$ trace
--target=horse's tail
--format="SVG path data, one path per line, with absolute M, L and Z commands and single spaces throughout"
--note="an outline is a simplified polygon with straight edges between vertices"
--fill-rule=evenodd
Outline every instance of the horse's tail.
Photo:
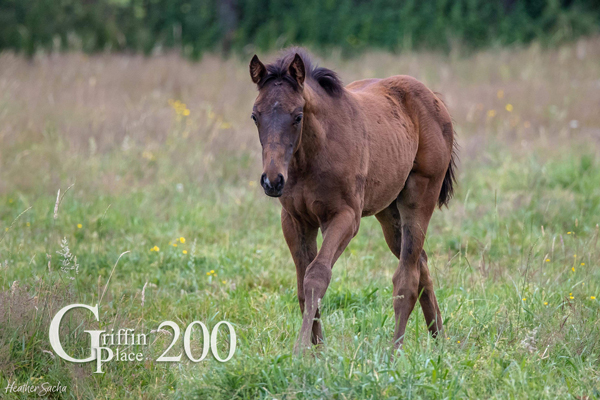
M 456 182 L 455 172 L 456 168 L 456 161 L 458 149 L 458 145 L 454 139 L 454 132 L 453 132 L 452 138 L 453 142 L 452 147 L 452 152 L 450 161 L 443 181 L 442 186 L 438 200 L 438 205 L 441 209 L 442 206 L 447 206 L 454 193 L 454 185 Z

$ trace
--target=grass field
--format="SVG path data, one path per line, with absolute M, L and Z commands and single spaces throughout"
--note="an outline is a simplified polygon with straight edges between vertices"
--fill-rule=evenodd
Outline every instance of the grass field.
M 390 360 L 393 323 L 391 280 L 397 261 L 388 250 L 376 220 L 368 217 L 334 268 L 332 282 L 322 305 L 326 346 L 303 359 L 290 356 L 302 320 L 295 295 L 295 270 L 279 227 L 279 201 L 265 197 L 257 182 L 261 172 L 260 145 L 249 114 L 256 92 L 248 76 L 246 58 L 225 60 L 210 55 L 194 65 L 174 55 L 153 57 L 67 54 L 40 56 L 31 61 L 6 53 L 0 56 L 0 398 L 38 397 L 5 392 L 8 382 L 64 384 L 69 389 L 54 398 L 343 399 L 415 398 L 600 399 L 600 110 L 600 37 L 550 50 L 534 45 L 525 49 L 493 50 L 464 57 L 456 55 L 371 53 L 349 61 L 330 54 L 320 64 L 336 69 L 346 83 L 361 78 L 405 74 L 416 76 L 444 98 L 455 121 L 460 150 L 458 190 L 448 209 L 435 211 L 425 244 L 445 324 L 444 338 L 430 339 L 419 306 L 410 319 L 403 351 Z M 93 365 L 67 363 L 50 352 L 48 322 L 60 308 L 71 303 L 100 304 L 100 323 L 93 322 L 88 312 L 75 311 L 64 321 L 61 336 L 68 353 L 86 357 L 90 350 L 85 329 L 135 328 L 148 334 L 153 345 L 141 348 L 150 359 L 137 363 L 107 362 L 104 375 L 92 374 Z M 175 321 L 183 329 L 195 319 L 211 327 L 223 319 L 236 325 L 238 350 L 230 361 L 220 364 L 209 355 L 203 362 L 159 363 L 155 361 L 172 340 L 171 333 L 155 332 L 165 319 Z M 62 269 L 66 245 L 77 258 L 78 269 Z M 192 337 L 194 354 L 202 352 L 198 329 Z M 226 330 L 221 330 L 221 355 L 226 354 Z M 181 337 L 168 355 L 182 351 Z

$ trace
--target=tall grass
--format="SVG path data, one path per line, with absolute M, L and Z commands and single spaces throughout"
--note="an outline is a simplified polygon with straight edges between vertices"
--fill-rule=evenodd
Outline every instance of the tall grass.
M 390 281 L 397 262 L 387 248 L 375 219 L 363 219 L 359 233 L 338 262 L 322 308 L 326 345 L 312 356 L 297 360 L 290 355 L 301 321 L 296 299 L 294 267 L 279 229 L 279 203 L 264 196 L 256 182 L 260 172 L 260 147 L 248 114 L 256 92 L 247 75 L 246 60 L 207 58 L 195 65 L 171 55 L 158 57 L 58 55 L 27 61 L 9 54 L 0 55 L 0 227 L 5 235 L 0 244 L 0 390 L 10 382 L 60 382 L 69 386 L 65 398 L 278 398 L 599 398 L 600 354 L 599 280 L 600 167 L 598 161 L 600 41 L 592 39 L 546 52 L 536 46 L 516 51 L 485 52 L 466 59 L 423 53 L 398 57 L 376 52 L 352 62 L 331 57 L 320 64 L 336 68 L 345 80 L 402 73 L 414 75 L 442 94 L 455 120 L 462 151 L 458 191 L 449 208 L 434 213 L 426 245 L 446 328 L 443 338 L 431 340 L 418 307 L 409 321 L 404 352 L 390 359 L 393 318 Z M 95 304 L 100 301 L 100 324 L 84 312 L 72 314 L 64 323 L 63 341 L 68 352 L 82 356 L 90 352 L 83 329 L 135 328 L 149 334 L 152 345 L 142 350 L 148 359 L 140 363 L 108 363 L 103 376 L 92 374 L 92 366 L 66 363 L 54 355 L 48 341 L 48 321 L 62 306 L 76 302 Z M 211 327 L 223 319 L 235 324 L 239 348 L 231 361 L 222 364 L 210 358 L 200 363 L 163 364 L 154 362 L 170 342 L 170 334 L 156 329 L 163 320 L 172 320 L 182 327 L 197 319 Z M 66 245 L 79 270 L 62 269 Z M 194 351 L 201 352 L 200 335 L 194 335 Z M 63 197 L 55 213 L 57 189 Z

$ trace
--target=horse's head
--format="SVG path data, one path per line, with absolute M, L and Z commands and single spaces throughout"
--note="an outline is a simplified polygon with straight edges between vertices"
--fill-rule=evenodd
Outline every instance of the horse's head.
M 253 107 L 252 118 L 258 129 L 260 141 L 262 148 L 263 170 L 261 178 L 261 184 L 267 196 L 276 197 L 281 196 L 288 174 L 288 168 L 291 158 L 299 146 L 302 130 L 303 111 L 305 103 L 303 95 L 304 83 L 306 74 L 303 59 L 296 53 L 293 59 L 276 64 L 271 64 L 265 67 L 255 54 L 250 63 L 250 73 L 252 80 L 259 87 L 259 93 Z

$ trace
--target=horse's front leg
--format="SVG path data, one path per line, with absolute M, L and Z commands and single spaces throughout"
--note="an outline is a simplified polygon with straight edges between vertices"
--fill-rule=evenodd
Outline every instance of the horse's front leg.
M 305 272 L 310 263 L 314 260 L 317 254 L 317 240 L 318 228 L 307 225 L 297 220 L 289 214 L 286 210 L 282 208 L 281 219 L 283 233 L 296 267 L 297 281 L 297 293 L 301 314 L 304 314 L 305 304 L 304 284 Z M 315 345 L 317 342 L 316 333 L 314 331 L 312 340 Z M 320 331 L 320 327 L 315 323 L 312 329 Z
M 297 343 L 294 350 L 296 354 L 310 346 L 312 333 L 314 333 L 313 343 L 318 343 L 323 340 L 320 324 L 320 314 L 319 309 L 321 301 L 325 294 L 331 279 L 333 265 L 356 233 L 360 222 L 360 214 L 349 208 L 346 208 L 335 215 L 322 227 L 323 233 L 323 243 L 316 257 L 307 267 L 303 282 L 305 303 L 305 307 L 302 325 Z

